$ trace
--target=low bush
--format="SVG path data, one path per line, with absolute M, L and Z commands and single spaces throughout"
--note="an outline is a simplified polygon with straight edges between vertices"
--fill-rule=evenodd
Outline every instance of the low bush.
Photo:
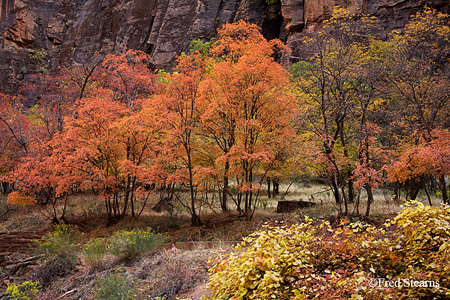
M 388 224 L 395 224 L 392 233 L 361 222 L 351 223 L 343 220 L 335 229 L 327 222 L 315 225 L 307 217 L 304 223 L 287 228 L 282 226 L 277 227 L 269 226 L 251 235 L 228 256 L 224 256 L 213 262 L 210 272 L 211 299 L 367 299 L 448 299 L 450 295 L 450 245 L 450 210 L 448 206 L 440 208 L 408 204 L 398 216 Z
M 56 277 L 65 275 L 73 269 L 77 262 L 79 250 L 79 243 L 83 235 L 83 234 L 78 231 L 76 227 L 70 227 L 66 225 L 57 225 L 52 233 L 43 236 L 42 241 L 35 240 L 34 242 L 37 247 L 37 252 L 44 255 L 44 262 L 35 270 L 35 278 L 43 283 L 43 285 L 47 285 Z
M 160 248 L 164 244 L 167 239 L 166 235 L 159 234 L 155 234 L 150 228 L 146 231 L 137 230 L 131 231 L 123 231 L 115 232 L 109 241 L 108 250 L 112 254 L 121 259 L 132 259 L 142 254 L 154 251 Z
M 406 203 L 402 212 L 386 225 L 394 225 L 396 229 L 394 235 L 394 245 L 391 249 L 400 257 L 405 268 L 403 272 L 399 273 L 395 280 L 406 281 L 404 285 L 396 291 L 396 295 L 399 299 L 407 296 L 412 299 L 450 299 L 450 206 L 444 205 L 440 207 L 426 206 L 419 202 L 414 201 Z M 421 282 L 426 286 L 420 286 L 413 288 L 407 288 L 412 284 L 411 280 Z
M 200 250 L 195 251 L 190 251 L 180 252 L 166 251 L 155 257 L 157 262 L 146 267 L 148 273 L 140 274 L 140 278 L 151 278 L 152 286 L 151 290 L 148 291 L 148 296 L 153 299 L 175 300 L 180 293 L 189 289 L 207 280 L 207 266 L 204 264 L 207 253 Z
M 48 234 L 43 236 L 42 241 L 35 240 L 34 242 L 37 247 L 37 252 L 43 254 L 47 257 L 63 256 L 69 259 L 75 263 L 77 259 L 77 255 L 79 251 L 79 243 L 83 235 L 83 234 L 79 232 L 77 228 L 62 224 L 63 225 L 56 225 L 54 231 Z
M 75 263 L 72 257 L 68 257 L 63 254 L 54 257 L 48 258 L 41 264 L 39 264 L 34 273 L 34 278 L 40 282 L 45 286 L 52 283 L 53 280 L 57 277 L 61 277 L 70 273 L 75 267 Z
M 211 299 L 262 299 L 287 299 L 292 296 L 298 279 L 298 270 L 308 268 L 310 254 L 308 249 L 315 239 L 315 230 L 310 221 L 287 228 L 271 228 L 267 226 L 265 230 L 254 233 L 244 240 L 243 244 L 236 247 L 236 251 L 227 256 L 222 257 L 222 260 L 211 268 L 212 275 L 210 279 L 210 286 L 212 290 Z M 247 249 L 242 247 L 248 245 Z
M 83 247 L 83 248 L 82 252 L 85 258 L 87 263 L 93 267 L 97 267 L 98 266 L 102 263 L 107 252 L 106 247 L 106 240 L 103 238 L 96 238 L 98 239 L 91 240 L 86 243 Z
M 97 281 L 98 286 L 95 293 L 96 299 L 101 300 L 136 300 L 138 295 L 137 290 L 134 286 L 136 282 L 128 277 L 125 273 L 121 272 L 114 272 L 108 276 Z
M 28 281 L 26 281 L 19 285 L 17 285 L 14 283 L 8 284 L 6 292 L 6 299 L 21 300 L 28 300 L 35 299 L 36 294 L 40 292 L 40 286 L 38 282 Z

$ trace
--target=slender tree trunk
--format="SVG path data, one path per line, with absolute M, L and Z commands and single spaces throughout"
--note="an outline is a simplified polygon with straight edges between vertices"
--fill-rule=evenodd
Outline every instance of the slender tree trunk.
M 336 202 L 337 205 L 339 205 L 341 204 L 341 200 L 340 196 L 339 187 L 337 181 L 336 174 L 333 174 L 332 177 L 332 184 L 333 192 Z
M 242 216 L 243 214 L 243 210 L 241 206 L 242 202 L 243 198 L 242 200 L 243 195 L 239 190 L 236 196 L 237 200 L 235 201 L 237 208 L 236 208 L 239 214 L 239 216 Z M 237 186 L 240 186 L 241 182 L 242 181 L 238 178 L 236 178 L 237 184 Z
M 9 182 L 2 182 L 2 188 L 3 188 L 2 192 L 5 196 L 6 195 L 9 193 Z
M 339 177 L 338 168 L 336 164 L 332 155 L 332 151 L 330 147 L 326 145 L 325 148 L 326 153 L 329 161 L 333 166 L 333 170 L 331 174 L 332 186 L 333 193 L 336 201 L 336 203 L 340 208 L 341 206 L 341 198 L 339 188 L 339 181 L 338 183 Z
M 53 216 L 52 223 L 55 225 L 60 224 L 60 222 L 57 216 L 56 203 L 56 198 L 55 196 L 52 200 L 52 204 Z
M 368 217 L 370 213 L 371 203 L 374 202 L 373 195 L 371 188 L 371 187 L 368 183 L 366 186 L 366 189 L 368 197 L 367 204 L 366 208 L 365 217 Z
M 427 196 L 428 201 L 430 206 L 432 206 L 432 204 L 430 196 L 427 188 L 426 185 L 425 181 L 423 179 L 422 183 L 424 190 Z
M 369 176 L 368 181 L 370 183 L 366 184 L 366 188 L 368 197 L 366 210 L 365 217 L 368 217 L 370 213 L 370 209 L 371 205 L 374 201 L 372 190 L 371 188 L 372 188 L 370 184 L 371 179 Z M 365 154 L 366 164 L 368 168 L 370 166 L 369 149 L 369 144 L 368 137 L 366 137 L 365 140 Z
M 135 208 L 134 203 L 135 205 L 135 190 L 136 180 L 136 176 L 134 176 L 131 182 L 130 191 L 130 204 L 132 217 L 134 218 L 136 217 Z
M 269 179 L 267 179 L 267 184 L 268 198 L 270 199 L 272 195 L 271 194 L 271 180 Z
M 120 217 L 122 218 L 125 217 L 127 210 L 129 201 L 130 193 L 131 178 L 128 174 L 127 179 L 125 195 L 124 203 L 122 212 Z
M 348 213 L 348 202 L 347 198 L 345 194 L 344 186 L 342 186 L 341 191 L 342 189 L 342 194 L 344 206 L 344 215 L 347 215 Z
M 65 217 L 65 213 L 67 208 L 68 200 L 68 195 L 66 194 L 65 193 L 63 197 L 64 199 L 64 204 L 61 216 L 60 217 L 61 220 L 66 224 L 68 224 L 68 222 Z
M 245 199 L 244 210 L 244 214 L 246 217 L 249 212 L 249 192 L 247 189 L 245 192 Z M 245 179 L 244 183 L 247 185 L 249 183 L 249 179 L 248 162 L 246 161 L 243 162 L 245 173 Z
M 399 184 L 398 182 L 394 182 L 394 199 L 398 202 L 400 199 L 400 193 Z
M 253 210 L 252 204 L 253 202 L 253 169 L 251 168 L 250 167 L 249 176 L 250 189 L 249 194 L 249 208 L 248 212 L 247 217 L 251 218 Z M 256 201 L 254 205 L 256 206 Z
M 348 178 L 347 184 L 348 182 L 348 202 L 350 203 L 354 203 L 354 194 L 353 179 L 351 178 L 352 176 L 352 172 L 348 171 L 347 175 L 349 179 Z
M 441 190 L 443 198 L 443 203 L 446 204 L 450 204 L 447 193 L 446 183 L 445 179 L 445 175 L 443 174 L 439 176 L 440 186 L 441 184 Z
M 229 179 L 228 175 L 230 166 L 228 161 L 226 161 L 225 164 L 224 175 L 223 179 L 224 183 L 222 194 L 222 199 L 221 206 L 222 212 L 228 212 L 227 201 L 229 190 Z
M 274 179 L 273 181 L 272 179 L 273 186 L 273 190 L 272 188 L 273 193 L 272 194 L 274 198 L 276 196 L 279 195 L 279 183 L 278 179 Z
M 409 199 L 414 200 L 415 200 L 419 191 L 420 187 L 420 182 L 418 182 L 414 179 L 412 179 L 410 185 Z M 419 179 L 420 181 L 422 180 L 420 179 Z
M 354 201 L 353 190 L 353 186 L 352 171 L 348 170 L 347 172 L 347 176 L 348 194 L 348 203 L 353 203 Z M 341 128 L 339 136 L 340 136 L 341 143 L 344 151 L 343 151 L 345 158 L 349 158 L 346 142 L 344 135 L 344 124 L 341 123 L 340 128 Z M 347 197 L 345 196 L 344 189 L 343 191 L 344 205 L 347 207 Z M 346 209 L 347 212 L 347 208 Z
M 119 192 L 115 192 L 114 194 L 113 201 L 113 207 L 114 217 L 120 217 L 120 213 L 119 198 L 120 197 Z
M 201 225 L 201 221 L 196 211 L 195 204 L 194 184 L 193 177 L 193 171 L 191 159 L 190 151 L 186 151 L 188 152 L 188 157 L 187 155 L 188 161 L 189 180 L 189 184 L 191 203 L 191 221 L 192 225 L 196 226 Z
M 360 201 L 361 189 L 359 189 L 358 194 L 356 201 L 355 207 L 356 209 L 356 215 L 359 216 L 360 214 L 359 209 Z

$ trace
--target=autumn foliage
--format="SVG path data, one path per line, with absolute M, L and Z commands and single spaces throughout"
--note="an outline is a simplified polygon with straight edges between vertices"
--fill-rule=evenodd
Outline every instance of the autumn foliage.
M 430 199 L 437 186 L 444 202 L 448 202 L 449 146 L 449 63 L 448 16 L 426 8 L 414 15 L 403 31 L 395 31 L 386 37 L 377 36 L 379 25 L 375 18 L 336 7 L 332 16 L 312 38 L 304 38 L 311 55 L 293 64 L 288 71 L 275 58 L 287 61 L 289 50 L 278 40 L 267 41 L 256 26 L 242 21 L 224 26 L 218 32 L 218 38 L 209 42 L 194 41 L 192 53 L 180 55 L 174 73 L 155 72 L 149 55 L 136 50 L 125 50 L 119 54 L 94 59 L 91 64 L 34 76 L 23 88 L 25 97 L 0 94 L 0 180 L 13 184 L 16 192 L 10 195 L 10 203 L 29 204 L 31 199 L 47 210 L 47 216 L 56 223 L 64 220 L 69 195 L 90 189 L 104 205 L 108 222 L 128 216 L 138 217 L 151 197 L 158 193 L 161 199 L 176 200 L 191 214 L 192 224 L 200 225 L 203 207 L 225 212 L 235 208 L 241 217 L 251 218 L 266 183 L 278 186 L 281 180 L 300 177 L 319 178 L 330 185 L 339 213 L 360 215 L 360 197 L 367 196 L 364 216 L 369 216 L 376 188 L 393 187 L 396 198 L 401 191 L 413 200 L 422 188 Z
M 179 56 L 173 72 L 156 71 L 149 56 L 141 51 L 124 49 L 121 53 L 93 59 L 91 64 L 32 76 L 22 87 L 23 96 L 0 95 L 0 180 L 9 205 L 35 206 L 53 223 L 68 222 L 71 195 L 89 191 L 104 208 L 104 218 L 108 225 L 127 217 L 139 218 L 151 200 L 174 201 L 190 215 L 193 227 L 203 225 L 203 211 L 219 213 L 235 210 L 241 219 L 251 219 L 267 184 L 268 198 L 277 193 L 281 181 L 304 179 L 327 183 L 339 216 L 369 219 L 376 189 L 381 189 L 397 200 L 403 195 L 414 200 L 422 189 L 429 203 L 407 202 L 401 213 L 382 228 L 359 222 L 342 221 L 337 225 L 309 219 L 290 227 L 269 225 L 248 237 L 230 253 L 211 263 L 210 299 L 446 299 L 450 296 L 450 217 L 448 189 L 450 170 L 450 37 L 449 16 L 426 7 L 413 16 L 404 29 L 380 36 L 380 26 L 376 18 L 337 7 L 329 20 L 318 31 L 304 37 L 305 58 L 290 57 L 288 48 L 278 39 L 267 41 L 257 26 L 241 21 L 223 26 L 217 33 L 218 37 L 208 42 L 194 41 L 192 51 Z M 162 243 L 166 238 L 149 232 L 120 232 L 112 238 L 110 251 L 124 257 L 132 257 Z M 433 283 L 431 287 L 410 288 L 411 280 Z M 104 246 L 104 239 L 86 247 L 92 250 Z M 441 207 L 432 206 L 432 196 L 443 199 Z M 397 286 L 383 285 L 379 279 L 404 283 Z M 138 240 L 149 249 L 135 248 Z M 291 63 L 289 71 L 280 61 Z
M 360 222 L 352 223 L 342 220 L 338 227 L 333 227 L 327 222 L 315 224 L 307 217 L 303 223 L 289 227 L 278 224 L 267 225 L 264 229 L 249 236 L 230 255 L 226 254 L 218 260 L 212 261 L 210 286 L 212 290 L 210 299 L 339 299 L 418 299 L 447 298 L 450 292 L 449 271 L 448 261 L 449 257 L 449 210 L 448 205 L 438 208 L 410 202 L 400 214 L 387 224 L 396 226 L 391 232 Z M 415 288 L 410 281 L 423 282 Z M 402 283 L 385 285 L 385 281 Z

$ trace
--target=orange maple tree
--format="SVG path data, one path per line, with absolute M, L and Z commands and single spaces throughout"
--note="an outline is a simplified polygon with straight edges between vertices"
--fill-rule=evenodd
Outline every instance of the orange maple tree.
M 138 99 L 146 98 L 155 92 L 155 88 L 154 88 L 156 77 L 151 68 L 151 59 L 148 55 L 141 51 L 135 50 L 128 50 L 116 55 L 112 54 L 108 54 L 100 66 L 106 70 L 102 73 L 104 86 L 114 92 L 114 97 L 120 101 L 126 103 L 127 106 L 132 112 L 135 108 L 137 98 Z
M 257 198 L 256 192 L 261 188 L 261 183 L 265 178 L 268 171 L 274 166 L 277 159 L 277 148 L 286 143 L 293 134 L 291 123 L 295 109 L 295 103 L 293 97 L 288 94 L 289 84 L 288 75 L 282 66 L 275 62 L 272 56 L 276 50 L 286 50 L 279 40 L 266 41 L 260 33 L 257 26 L 241 22 L 229 24 L 219 31 L 219 40 L 211 47 L 211 54 L 218 59 L 212 66 L 210 74 L 201 86 L 204 111 L 201 121 L 203 129 L 209 138 L 215 142 L 218 154 L 216 160 L 216 165 L 220 167 L 223 179 L 222 208 L 226 210 L 226 200 L 229 193 L 229 179 L 232 175 L 237 183 L 238 195 L 234 199 L 240 213 L 249 217 L 253 214 Z
M 450 174 L 450 149 L 448 143 L 450 136 L 450 132 L 446 129 L 436 129 L 431 132 L 430 139 L 424 139 L 422 134 L 418 132 L 415 135 L 418 141 L 417 145 L 412 146 L 407 148 L 400 154 L 399 158 L 390 165 L 386 166 L 388 173 L 389 180 L 392 182 L 406 183 L 408 180 L 415 179 L 422 185 L 427 195 L 430 206 L 431 204 L 430 195 L 423 178 L 427 176 L 434 176 L 445 179 L 439 182 L 444 204 L 449 202 L 445 177 Z
M 157 126 L 153 123 L 156 118 L 150 117 L 147 109 L 131 112 L 125 104 L 113 100 L 112 92 L 108 91 L 97 90 L 97 98 L 86 98 L 78 104 L 76 117 L 70 120 L 64 133 L 55 141 L 54 154 L 59 163 L 55 169 L 65 174 L 64 178 L 68 182 L 60 182 L 60 188 L 65 191 L 72 185 L 76 184 L 83 188 L 91 189 L 104 201 L 109 221 L 124 217 L 130 208 L 132 217 L 136 217 L 141 213 L 147 197 L 143 200 L 140 193 L 145 191 L 139 187 L 143 184 L 150 185 L 158 181 L 160 171 L 155 162 L 160 151 L 156 136 L 158 131 Z M 140 207 L 138 207 L 138 201 L 143 201 Z
M 195 137 L 198 128 L 198 124 L 200 116 L 198 100 L 198 86 L 205 76 L 206 64 L 204 57 L 198 52 L 195 52 L 189 56 L 183 55 L 178 59 L 177 72 L 170 74 L 165 74 L 161 80 L 159 95 L 156 96 L 153 100 L 154 107 L 159 111 L 159 117 L 164 123 L 164 129 L 166 137 L 165 142 L 168 158 L 178 162 L 178 164 L 173 164 L 173 171 L 167 179 L 165 184 L 185 184 L 189 186 L 189 195 L 190 203 L 186 204 L 182 203 L 191 215 L 191 220 L 192 224 L 197 225 L 202 224 L 196 203 L 198 200 L 196 195 L 195 168 L 194 156 L 196 151 L 198 151 L 198 144 Z

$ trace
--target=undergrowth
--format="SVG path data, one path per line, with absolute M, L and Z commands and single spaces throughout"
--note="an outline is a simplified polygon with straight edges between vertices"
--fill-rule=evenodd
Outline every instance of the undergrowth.
M 251 235 L 229 255 L 225 255 L 216 261 L 212 261 L 210 284 L 212 291 L 210 299 L 343 299 L 448 299 L 450 295 L 450 225 L 450 210 L 449 206 L 431 207 L 416 202 L 406 205 L 401 213 L 386 225 L 394 225 L 393 232 L 388 233 L 383 229 L 361 222 L 351 223 L 345 219 L 335 228 L 325 221 L 320 224 L 315 224 L 307 217 L 303 223 L 297 225 L 273 227 L 269 225 Z

